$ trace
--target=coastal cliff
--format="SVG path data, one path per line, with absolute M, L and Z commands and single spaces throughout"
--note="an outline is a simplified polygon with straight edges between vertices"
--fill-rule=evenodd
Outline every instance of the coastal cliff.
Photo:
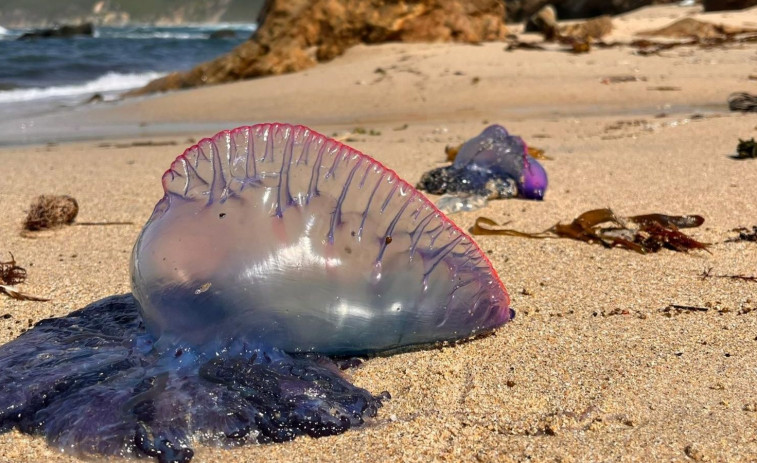
M 457 42 L 474 43 L 503 39 L 506 35 L 504 2 L 497 0 L 416 0 L 394 1 L 358 0 L 270 0 L 261 11 L 258 30 L 252 37 L 229 53 L 209 62 L 201 64 L 187 72 L 174 72 L 130 93 L 136 95 L 228 82 L 242 79 L 300 71 L 340 55 L 348 48 L 360 43 L 373 44 L 392 41 L 409 42 Z

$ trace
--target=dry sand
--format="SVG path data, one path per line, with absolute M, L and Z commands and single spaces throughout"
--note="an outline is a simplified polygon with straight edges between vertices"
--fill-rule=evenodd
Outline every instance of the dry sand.
M 305 123 L 324 133 L 343 133 L 361 124 L 382 134 L 357 136 L 349 144 L 379 159 L 412 183 L 444 159 L 444 147 L 477 135 L 487 122 L 499 122 L 547 152 L 550 187 L 543 202 L 515 200 L 492 202 L 485 210 L 451 217 L 466 230 L 480 214 L 523 230 L 540 230 L 594 208 L 609 206 L 623 216 L 645 213 L 702 214 L 707 220 L 692 236 L 712 244 L 708 252 L 640 254 L 565 240 L 532 240 L 510 237 L 478 237 L 510 291 L 517 318 L 490 337 L 454 347 L 377 358 L 348 373 L 354 383 L 375 393 L 390 391 L 393 397 L 368 425 L 340 436 L 225 451 L 199 447 L 194 461 L 757 461 L 757 282 L 699 278 L 711 266 L 715 273 L 757 275 L 757 243 L 727 242 L 736 227 L 757 225 L 757 160 L 732 160 L 738 139 L 757 136 L 757 114 L 729 114 L 724 101 L 730 92 L 756 90 L 747 76 L 757 73 L 757 44 L 710 49 L 680 48 L 651 57 L 636 56 L 630 48 L 602 50 L 578 56 L 556 51 L 504 51 L 504 45 L 390 45 L 354 48 L 341 58 L 307 72 L 173 94 L 77 114 L 79 126 L 91 121 L 146 124 L 276 120 Z M 113 140 L 3 148 L 0 152 L 2 217 L 0 224 L 0 253 L 12 252 L 30 274 L 23 290 L 53 299 L 47 303 L 0 300 L 0 336 L 5 343 L 42 318 L 62 315 L 105 296 L 129 291 L 128 260 L 132 244 L 161 194 L 160 175 L 191 140 L 209 134 L 169 133 L 151 140 L 177 142 L 173 147 L 116 147 L 134 140 Z M 70 194 L 80 201 L 80 222 L 133 221 L 133 226 L 74 226 L 25 238 L 18 231 L 32 197 L 44 193 Z M 13 432 L 0 435 L 0 462 L 79 461 L 47 448 L 42 439 Z M 662 7 L 645 9 L 616 19 L 618 37 L 665 24 L 697 8 Z M 746 26 L 757 26 L 757 11 L 696 16 Z M 670 304 L 701 306 L 710 310 L 667 315 L 662 310 Z M 603 77 L 634 74 L 647 80 L 603 85 Z M 652 90 L 660 86 L 680 88 L 672 91 Z

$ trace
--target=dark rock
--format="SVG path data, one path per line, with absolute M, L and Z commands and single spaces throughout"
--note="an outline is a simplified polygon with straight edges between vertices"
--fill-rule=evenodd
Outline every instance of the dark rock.
M 104 96 L 100 93 L 94 93 L 91 97 L 84 101 L 84 104 L 99 103 L 104 101 Z
M 519 22 L 525 20 L 545 6 L 550 4 L 554 6 L 558 17 L 562 19 L 576 19 L 589 18 L 604 15 L 616 15 L 645 6 L 655 4 L 675 3 L 681 0 L 507 0 L 506 5 L 507 17 L 509 21 Z
M 64 25 L 59 27 L 53 28 L 39 29 L 22 35 L 16 40 L 25 40 L 43 38 L 68 38 L 76 36 L 93 36 L 94 32 L 94 27 L 92 23 L 83 23 L 78 25 Z
M 730 111 L 752 112 L 757 112 L 757 95 L 753 95 L 745 92 L 736 92 L 729 95 L 728 100 L 727 99 Z
M 223 39 L 236 38 L 237 36 L 236 32 L 231 29 L 221 29 L 213 32 L 209 35 L 209 39 Z
M 552 5 L 547 5 L 543 7 L 536 13 L 530 16 L 525 25 L 525 32 L 539 32 L 543 34 L 546 40 L 551 40 L 555 38 L 558 26 L 557 19 L 557 15 L 555 9 Z
M 341 55 L 345 50 L 360 43 L 373 44 L 393 41 L 408 42 L 435 42 L 450 41 L 472 43 L 503 39 L 507 32 L 504 24 L 505 8 L 501 0 L 408 0 L 400 2 L 377 2 L 373 0 L 268 0 L 261 11 L 258 29 L 250 39 L 227 54 L 198 66 L 187 72 L 174 72 L 126 95 L 137 95 L 215 84 L 268 75 L 273 75 L 299 71 Z
M 751 7 L 757 5 L 757 0 L 703 0 L 704 11 L 738 10 Z

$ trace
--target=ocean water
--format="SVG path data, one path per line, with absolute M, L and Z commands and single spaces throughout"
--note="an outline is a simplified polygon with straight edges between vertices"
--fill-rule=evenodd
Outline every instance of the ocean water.
M 125 91 L 136 88 L 171 71 L 186 70 L 201 62 L 209 60 L 229 51 L 249 37 L 255 29 L 255 24 L 199 24 L 173 27 L 140 26 L 110 27 L 97 27 L 94 37 L 43 39 L 17 41 L 18 36 L 30 30 L 14 29 L 0 27 L 0 119 L 16 118 L 50 113 L 81 105 L 98 92 L 107 100 L 116 98 Z M 210 40 L 209 34 L 220 29 L 235 30 L 236 37 Z

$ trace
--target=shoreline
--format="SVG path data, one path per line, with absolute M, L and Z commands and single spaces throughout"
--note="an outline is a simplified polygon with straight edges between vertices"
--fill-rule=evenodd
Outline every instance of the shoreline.
M 747 63 L 753 61 L 749 44 L 729 44 L 713 48 L 684 46 L 643 57 L 627 44 L 607 49 L 597 48 L 585 54 L 569 54 L 563 46 L 551 45 L 546 50 L 506 50 L 507 42 L 490 42 L 477 45 L 454 44 L 394 43 L 355 46 L 338 58 L 301 72 L 109 102 L 62 107 L 52 113 L 21 116 L 0 121 L 0 146 L 125 137 L 141 137 L 216 130 L 270 120 L 329 126 L 345 126 L 403 120 L 443 121 L 476 118 L 495 120 L 515 120 L 557 117 L 606 117 L 654 116 L 660 114 L 728 113 L 727 100 L 729 93 L 750 90 L 754 85 Z M 700 13 L 697 7 L 662 6 L 647 7 L 613 18 L 614 29 L 605 41 L 629 42 L 637 31 L 661 27 L 683 17 L 740 27 L 757 27 L 757 8 L 735 12 Z M 538 40 L 539 34 L 521 34 L 522 25 L 513 25 L 511 29 L 526 41 Z M 710 85 L 702 85 L 701 72 L 706 67 Z M 319 110 L 323 107 L 331 108 L 331 113 Z

